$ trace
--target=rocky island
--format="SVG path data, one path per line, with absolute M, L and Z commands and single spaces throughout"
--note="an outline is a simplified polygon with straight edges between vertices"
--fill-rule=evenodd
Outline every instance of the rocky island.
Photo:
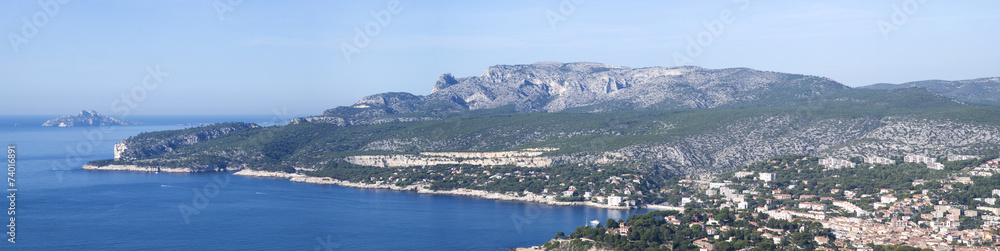
M 125 125 L 139 125 L 140 123 L 115 118 L 102 115 L 93 110 L 84 110 L 76 115 L 71 115 L 63 116 L 44 122 L 42 126 L 50 127 L 53 126 L 62 127 L 85 126 L 102 126 Z

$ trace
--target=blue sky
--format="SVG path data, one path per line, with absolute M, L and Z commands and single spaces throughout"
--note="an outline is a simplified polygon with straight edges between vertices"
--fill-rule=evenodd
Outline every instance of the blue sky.
M 633 67 L 696 65 L 708 68 L 747 67 L 763 70 L 826 76 L 852 87 L 883 82 L 895 83 L 931 79 L 954 80 L 1000 76 L 1000 17 L 998 1 L 754 1 L 747 4 L 737 1 L 562 1 L 399 1 L 396 9 L 389 6 L 392 1 L 242 1 L 214 0 L 179 1 L 5 1 L 0 8 L 0 30 L 6 39 L 0 42 L 0 114 L 73 114 L 82 109 L 94 109 L 107 114 L 124 108 L 131 114 L 270 114 L 276 109 L 299 115 L 317 114 L 334 106 L 349 105 L 365 95 L 396 90 L 427 95 L 437 77 L 446 72 L 461 77 L 481 74 L 490 65 L 552 61 L 567 62 L 586 61 Z M 364 46 L 355 46 L 356 29 L 364 31 L 366 25 L 378 31 Z M 143 86 L 149 68 L 158 67 L 164 76 L 157 81 L 155 76 Z M 359 48 L 347 61 L 342 50 L 342 43 Z M 391 19 L 383 25 L 371 13 L 388 13 Z M 702 43 L 694 54 L 688 52 L 700 35 Z M 25 34 L 25 19 L 38 31 Z M 38 3 L 59 3 L 57 12 Z M 691 61 L 677 61 L 674 55 L 687 56 Z

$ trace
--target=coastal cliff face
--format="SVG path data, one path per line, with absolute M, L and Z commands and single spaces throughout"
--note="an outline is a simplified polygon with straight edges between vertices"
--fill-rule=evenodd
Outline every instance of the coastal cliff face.
M 124 152 L 128 150 L 128 145 L 125 140 L 118 142 L 114 145 L 114 159 L 117 160 L 122 160 L 123 154 Z
M 137 125 L 142 123 L 118 119 L 116 118 L 104 116 L 93 110 L 85 110 L 76 115 L 72 115 L 62 116 L 45 122 L 41 125 L 47 127 L 56 126 L 61 127 L 84 126 L 102 126 L 125 125 Z
M 552 160 L 547 157 L 536 157 L 544 153 L 544 151 L 508 151 L 504 152 L 424 152 L 417 155 L 366 155 L 350 156 L 345 158 L 346 161 L 353 164 L 365 166 L 386 167 L 402 167 L 448 165 L 502 166 L 506 165 L 524 167 L 544 167 L 552 165 Z

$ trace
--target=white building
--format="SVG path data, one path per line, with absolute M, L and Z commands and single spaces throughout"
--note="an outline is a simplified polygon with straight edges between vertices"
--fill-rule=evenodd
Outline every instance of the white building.
M 875 202 L 874 204 L 873 202 L 873 206 L 875 209 L 879 209 L 883 207 L 887 207 L 888 206 L 884 203 L 879 202 Z
M 570 197 L 574 195 L 575 194 L 575 190 L 567 190 L 562 193 L 563 195 L 563 197 Z
M 856 196 L 856 192 L 852 191 L 851 191 L 847 190 L 849 191 L 845 191 L 842 193 L 846 196 L 845 197 L 849 198 L 849 199 L 854 197 Z
M 807 209 L 811 209 L 812 207 L 812 203 L 808 202 L 800 202 L 798 205 L 799 208 Z
M 937 160 L 933 158 L 920 155 L 907 155 L 905 156 L 904 157 L 904 162 L 913 163 L 923 163 L 928 164 L 937 162 L 935 161 Z
M 967 155 L 949 155 L 947 158 L 948 161 L 959 161 L 963 160 L 974 159 L 978 158 L 977 156 Z
M 908 155 L 904 157 L 904 162 L 915 163 L 924 163 L 929 169 L 940 170 L 944 170 L 944 165 L 936 162 L 936 159 L 920 155 Z
M 874 164 L 891 165 L 895 164 L 895 161 L 891 159 L 887 158 L 880 157 L 874 156 L 870 156 L 872 157 L 864 157 L 864 161 L 865 163 Z
M 766 182 L 769 182 L 775 179 L 776 178 L 776 174 L 772 173 L 760 173 L 759 176 L 760 179 Z
M 844 167 L 851 167 L 851 168 L 855 167 L 855 163 L 852 162 L 848 160 L 839 159 L 831 158 L 820 159 L 819 164 L 831 169 L 836 169 Z
M 608 196 L 607 199 L 608 205 L 611 206 L 617 206 L 622 202 L 623 198 L 619 196 Z
M 828 208 L 826 204 L 820 203 L 812 203 L 812 208 L 810 209 L 817 211 L 826 211 Z
M 942 170 L 944 169 L 944 165 L 940 163 L 928 163 L 930 164 L 926 164 L 929 169 L 938 170 Z
M 719 190 L 720 193 L 725 195 L 728 197 L 730 197 L 737 194 L 738 192 L 734 189 L 727 187 L 721 187 Z
M 825 215 L 824 213 L 818 213 L 802 212 L 788 211 L 792 216 L 802 218 L 806 218 L 818 220 L 824 220 L 826 216 Z
M 827 206 L 825 204 L 821 203 L 804 202 L 800 202 L 798 205 L 799 208 L 812 210 L 819 211 L 823 211 L 827 210 Z
M 851 212 L 855 213 L 860 216 L 861 215 L 866 215 L 869 213 L 868 212 L 853 204 L 845 201 L 834 201 L 833 204 L 835 206 L 840 207 L 849 212 Z
M 775 219 L 782 220 L 786 220 L 791 221 L 793 218 L 793 214 L 792 216 L 791 211 L 781 210 L 774 210 L 770 211 L 767 211 L 768 216 Z

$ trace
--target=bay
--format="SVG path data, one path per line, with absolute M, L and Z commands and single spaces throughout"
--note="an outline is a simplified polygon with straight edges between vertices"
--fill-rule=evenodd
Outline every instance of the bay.
M 534 203 L 499 201 L 451 195 L 427 195 L 410 192 L 296 183 L 281 179 L 252 178 L 227 174 L 181 174 L 87 171 L 78 169 L 87 161 L 112 158 L 114 143 L 141 132 L 179 129 L 206 123 L 234 121 L 254 122 L 266 125 L 281 123 L 273 116 L 135 116 L 128 119 L 146 123 L 140 126 L 112 127 L 102 132 L 98 127 L 55 128 L 38 126 L 43 122 L 56 116 L 0 116 L 0 143 L 16 145 L 18 165 L 16 175 L 16 243 L 3 242 L 0 246 L 3 250 L 176 250 L 190 249 L 235 250 L 496 250 L 539 245 L 561 231 L 568 233 L 591 220 L 626 217 L 646 210 L 612 210 L 583 207 L 553 206 Z

